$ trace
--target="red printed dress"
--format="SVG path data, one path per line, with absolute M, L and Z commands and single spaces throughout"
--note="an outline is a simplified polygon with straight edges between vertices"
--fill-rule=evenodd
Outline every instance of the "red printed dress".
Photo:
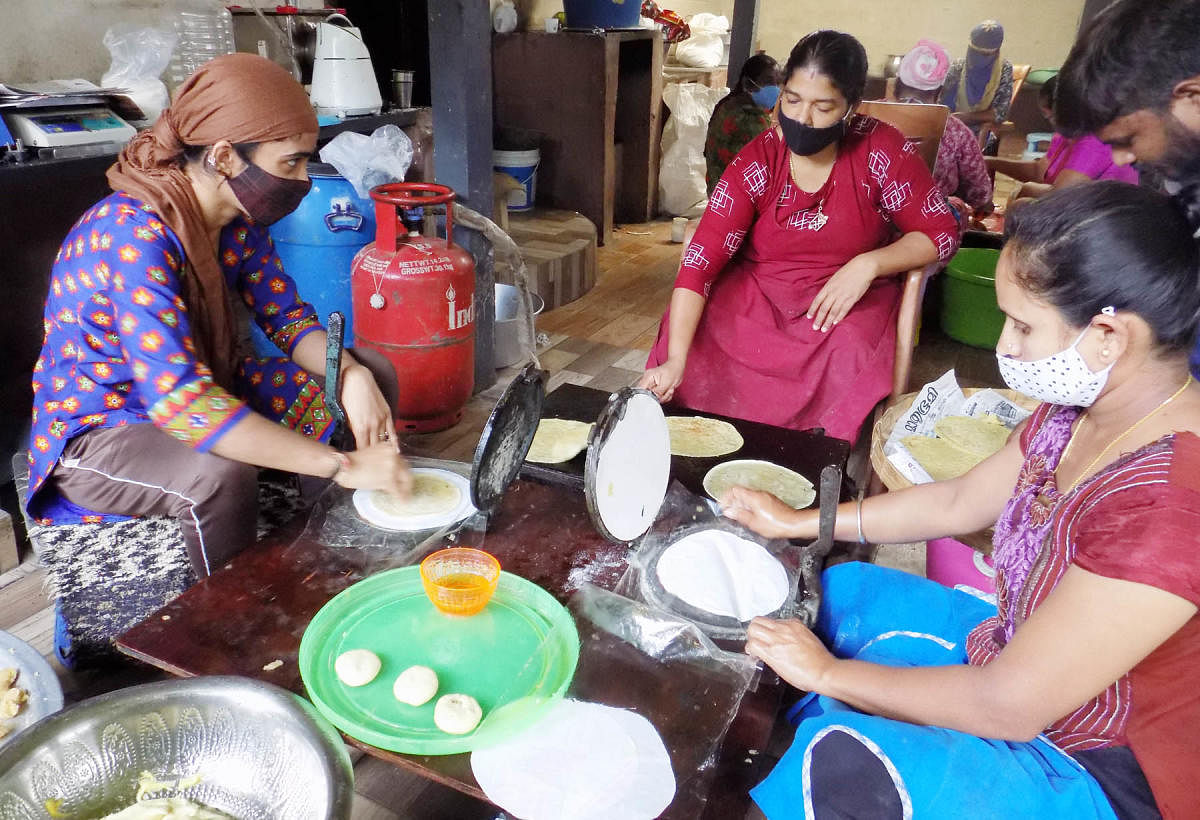
M 244 415 L 253 410 L 313 438 L 328 439 L 334 426 L 320 385 L 288 358 L 245 359 L 238 368 L 232 394 L 214 382 L 210 367 L 197 359 L 179 277 L 187 261 L 180 241 L 149 206 L 121 192 L 105 197 L 81 217 L 62 244 L 53 267 L 44 316 L 44 344 L 34 367 L 28 512 L 44 525 L 119 520 L 127 516 L 94 513 L 69 502 L 45 484 L 69 440 L 92 429 L 148 423 L 199 451 L 207 451 Z M 278 348 L 289 353 L 303 336 L 321 327 L 313 309 L 299 299 L 294 282 L 285 274 L 267 229 L 240 217 L 221 230 L 218 253 L 228 289 L 253 311 L 256 322 Z
M 890 392 L 897 314 L 902 285 L 898 276 L 877 278 L 844 319 L 825 334 L 814 330 L 805 313 L 822 286 L 851 258 L 889 244 L 899 233 L 922 232 L 935 244 L 940 260 L 947 261 L 957 249 L 959 225 L 920 157 L 895 128 L 871 118 L 856 115 L 850 123 L 827 182 L 814 194 L 799 190 L 791 180 L 789 150 L 773 128 L 762 133 L 734 158 L 714 190 L 695 236 L 685 251 L 675 287 L 691 289 L 708 297 L 675 398 L 682 406 L 793 429 L 822 427 L 832 436 L 852 440 L 874 405 Z M 665 315 L 647 366 L 660 365 L 667 357 L 669 318 Z

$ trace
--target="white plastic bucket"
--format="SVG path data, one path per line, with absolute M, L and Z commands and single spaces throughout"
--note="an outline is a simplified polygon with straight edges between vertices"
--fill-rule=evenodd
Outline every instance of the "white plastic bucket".
M 522 347 L 521 293 L 519 288 L 512 285 L 497 283 L 495 287 L 494 360 L 496 369 L 508 367 L 525 360 L 528 352 Z M 534 316 L 540 314 L 544 307 L 544 302 L 538 294 L 530 292 Z
M 540 152 L 537 148 L 523 151 L 515 151 L 493 150 L 493 166 L 496 171 L 510 175 L 522 186 L 522 190 L 513 190 L 508 194 L 507 207 L 508 211 L 527 211 L 533 209 L 536 192 L 536 174 L 540 159 Z

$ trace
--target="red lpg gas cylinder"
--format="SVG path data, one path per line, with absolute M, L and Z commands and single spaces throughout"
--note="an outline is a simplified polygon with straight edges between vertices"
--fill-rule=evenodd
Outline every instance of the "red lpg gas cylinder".
M 451 203 L 456 194 L 446 186 L 422 183 L 395 183 L 376 187 L 369 193 L 375 202 L 376 241 L 364 247 L 353 259 L 351 280 L 354 332 L 358 346 L 378 350 L 394 365 L 399 382 L 399 403 L 396 420 L 397 429 L 421 432 L 442 430 L 458 422 L 473 388 L 475 327 L 473 305 L 475 274 L 472 255 L 452 242 Z M 435 205 L 446 204 L 446 240 L 408 231 L 401 222 L 399 210 Z

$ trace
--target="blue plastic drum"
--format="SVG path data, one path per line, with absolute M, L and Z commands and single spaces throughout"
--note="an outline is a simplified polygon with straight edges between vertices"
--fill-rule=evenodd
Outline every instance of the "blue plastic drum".
M 314 307 L 324 326 L 331 311 L 341 311 L 346 317 L 345 346 L 353 346 L 351 296 L 351 264 L 356 252 L 375 239 L 375 220 L 373 202 L 358 196 L 352 185 L 331 166 L 323 163 L 311 163 L 308 168 L 313 187 L 295 211 L 271 226 L 270 231 L 285 271 L 296 283 L 300 297 Z M 275 357 L 283 355 L 258 327 L 252 323 L 251 335 L 255 353 L 260 356 Z

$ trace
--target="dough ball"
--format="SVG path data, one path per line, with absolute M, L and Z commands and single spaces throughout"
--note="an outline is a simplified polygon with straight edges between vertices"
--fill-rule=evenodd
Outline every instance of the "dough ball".
M 375 653 L 364 649 L 353 649 L 345 652 L 338 656 L 334 666 L 337 677 L 346 685 L 352 687 L 362 686 L 372 681 L 378 674 L 381 668 L 381 660 Z
M 412 706 L 420 706 L 432 699 L 438 688 L 438 679 L 436 673 L 430 667 L 415 665 L 404 670 L 396 679 L 393 686 L 393 693 L 397 700 Z
M 482 709 L 478 703 L 473 697 L 462 694 L 447 694 L 438 699 L 434 711 L 434 723 L 442 731 L 448 734 L 461 735 L 469 733 L 475 729 L 482 717 Z

